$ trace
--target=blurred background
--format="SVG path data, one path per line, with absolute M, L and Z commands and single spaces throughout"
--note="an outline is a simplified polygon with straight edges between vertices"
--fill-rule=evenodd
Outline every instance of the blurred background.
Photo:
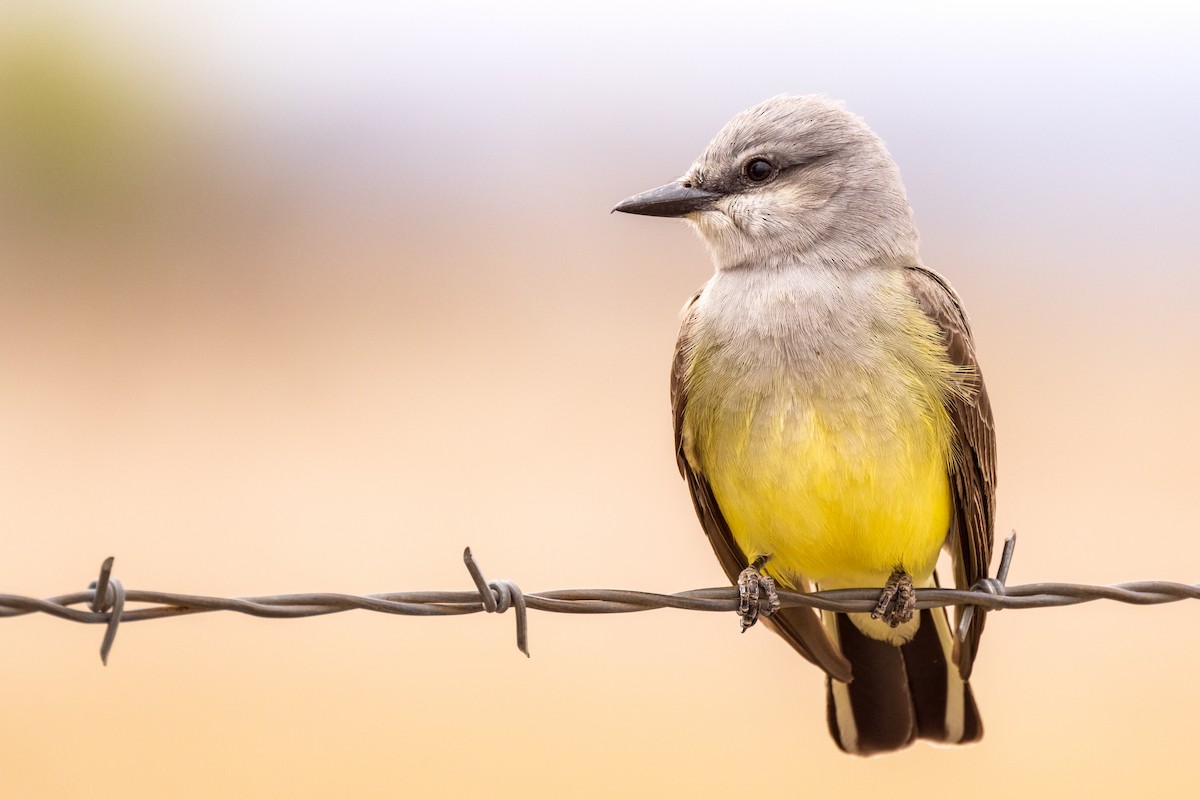
M 1200 580 L 1196 409 L 1200 406 L 1200 62 L 1194 13 L 1145 3 L 1081 14 L 1043 3 L 992 10 L 925 4 L 414 4 L 112 1 L 3 3 L 0 19 L 0 592 L 46 596 L 84 589 L 109 554 L 127 587 L 220 595 L 469 588 L 460 552 L 471 544 L 486 574 L 535 589 L 607 587 L 670 591 L 724 584 L 674 466 L 666 378 L 682 303 L 711 273 L 705 250 L 683 223 L 609 215 L 616 201 L 679 175 L 733 113 L 778 93 L 826 92 L 865 117 L 900 163 L 923 237 L 923 257 L 959 289 L 972 318 L 1000 432 L 999 533 L 1021 532 L 1011 581 Z M 531 616 L 531 660 L 514 649 L 512 616 L 421 619 L 355 613 L 288 622 L 212 615 L 123 625 L 107 669 L 96 658 L 102 630 L 35 615 L 3 621 L 0 796 L 57 799 L 99 789 L 133 797 L 405 797 L 419 792 L 494 797 L 732 796 L 751 790 L 781 794 L 1035 796 L 1185 796 L 1197 790 L 1200 648 L 1194 603 L 1151 608 L 1095 604 L 992 615 L 973 681 L 988 731 L 981 745 L 948 751 L 924 745 L 868 762 L 839 754 L 825 731 L 823 678 L 763 628 L 739 637 L 734 616 L 665 611 L 616 617 Z

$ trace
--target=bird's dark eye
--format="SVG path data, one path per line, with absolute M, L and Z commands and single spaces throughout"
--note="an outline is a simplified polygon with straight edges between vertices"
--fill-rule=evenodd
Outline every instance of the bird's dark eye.
M 773 164 L 767 160 L 762 158 L 755 158 L 746 163 L 743 169 L 744 175 L 750 180 L 756 182 L 763 182 L 774 176 L 776 170 Z

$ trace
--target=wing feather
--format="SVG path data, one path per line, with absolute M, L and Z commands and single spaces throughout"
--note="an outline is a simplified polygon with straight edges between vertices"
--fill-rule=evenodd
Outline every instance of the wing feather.
M 954 291 L 940 275 L 922 266 L 913 266 L 907 272 L 908 285 L 921 309 L 940 328 L 949 357 L 954 364 L 971 370 L 974 376 L 974 391 L 947 397 L 945 404 L 955 430 L 954 455 L 950 474 L 954 511 L 948 542 L 955 567 L 955 581 L 958 588 L 970 588 L 976 581 L 987 576 L 992 554 L 997 473 L 995 432 L 991 406 L 976 356 L 973 338 L 966 316 Z M 967 641 L 957 643 L 955 657 L 961 675 L 965 680 L 970 675 L 985 617 L 983 610 L 977 608 Z M 961 613 L 960 608 L 956 613 L 956 625 Z

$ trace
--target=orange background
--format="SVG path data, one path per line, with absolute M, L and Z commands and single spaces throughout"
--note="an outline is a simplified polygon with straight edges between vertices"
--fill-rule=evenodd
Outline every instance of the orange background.
M 680 223 L 608 215 L 616 200 L 679 175 L 730 115 L 775 93 L 820 91 L 843 99 L 886 139 L 905 176 L 928 263 L 952 279 L 971 315 L 1000 430 L 999 532 L 1021 532 L 1011 581 L 1198 580 L 1200 276 L 1200 66 L 1193 18 L 1146 7 L 1079 18 L 1050 6 L 968 14 L 941 7 L 751 5 L 456 6 L 384 12 L 366 4 L 5 3 L 0 25 L 0 592 L 45 596 L 83 589 L 109 554 L 127 587 L 219 595 L 470 588 L 459 554 L 470 544 L 489 578 L 513 578 L 526 590 L 603 587 L 674 591 L 723 583 L 673 463 L 666 377 L 681 305 L 710 272 L 703 246 Z M 356 613 L 289 622 L 216 615 L 123 625 L 107 669 L 96 658 L 102 630 L 35 615 L 3 621 L 0 796 L 68 798 L 99 790 L 127 797 L 403 797 L 426 791 L 461 797 L 776 796 L 1192 796 L 1197 790 L 1200 647 L 1194 603 L 1149 608 L 1108 604 L 993 614 L 973 681 L 988 731 L 981 745 L 951 751 L 924 746 L 866 762 L 839 754 L 825 733 L 822 677 L 763 629 L 739 637 L 734 616 L 666 611 L 609 618 L 532 614 L 529 661 L 514 649 L 512 616 L 423 619 Z

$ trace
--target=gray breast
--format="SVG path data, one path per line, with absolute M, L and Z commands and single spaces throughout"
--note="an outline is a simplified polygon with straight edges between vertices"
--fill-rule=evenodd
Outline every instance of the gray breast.
M 884 391 L 899 350 L 905 347 L 903 332 L 906 308 L 895 308 L 897 272 L 881 270 L 840 271 L 807 267 L 789 270 L 720 272 L 711 280 L 698 302 L 694 345 L 708 360 L 714 377 L 729 389 L 778 386 L 781 381 L 816 393 L 852 391 L 867 377 L 875 388 Z

